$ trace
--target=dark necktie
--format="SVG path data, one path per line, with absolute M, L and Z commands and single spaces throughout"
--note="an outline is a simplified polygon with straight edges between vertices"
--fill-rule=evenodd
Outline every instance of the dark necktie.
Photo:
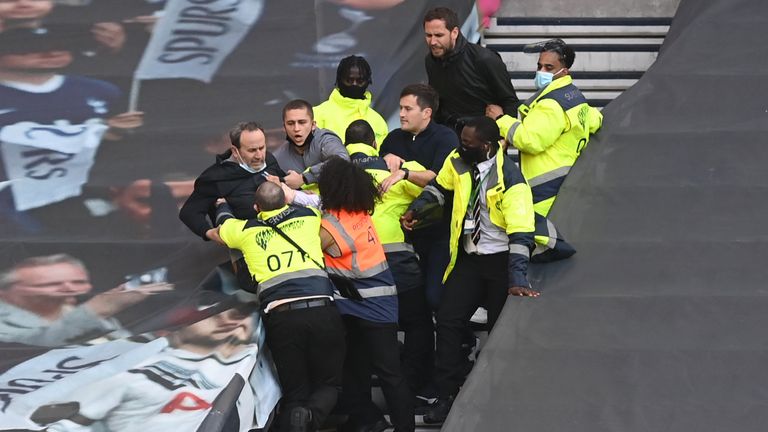
M 480 214 L 481 206 L 480 197 L 482 193 L 482 186 L 480 183 L 480 173 L 476 165 L 472 169 L 473 182 L 472 182 L 475 195 L 470 208 L 472 220 L 474 219 L 475 227 L 471 235 L 472 242 L 476 245 L 478 244 L 480 237 Z

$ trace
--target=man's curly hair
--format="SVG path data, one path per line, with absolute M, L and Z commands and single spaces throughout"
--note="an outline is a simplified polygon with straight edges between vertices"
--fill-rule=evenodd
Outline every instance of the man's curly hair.
M 381 198 L 380 192 L 371 175 L 361 168 L 341 158 L 335 157 L 328 160 L 323 166 L 318 181 L 319 192 L 322 200 L 323 210 L 373 213 L 375 205 Z

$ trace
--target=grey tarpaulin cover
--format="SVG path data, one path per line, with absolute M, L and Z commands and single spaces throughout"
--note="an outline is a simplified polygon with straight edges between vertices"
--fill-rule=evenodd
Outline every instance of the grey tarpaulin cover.
M 571 432 L 764 431 L 768 424 L 768 143 L 768 2 L 761 0 L 683 0 L 657 61 L 638 83 L 604 109 L 604 128 L 588 147 L 565 182 L 551 217 L 579 252 L 572 259 L 532 269 L 532 281 L 543 293 L 538 299 L 511 298 L 443 428 L 447 431 L 567 431 Z

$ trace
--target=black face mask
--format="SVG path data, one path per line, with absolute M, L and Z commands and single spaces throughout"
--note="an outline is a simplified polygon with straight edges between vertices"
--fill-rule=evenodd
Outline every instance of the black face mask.
M 342 83 L 339 83 L 338 86 L 339 91 L 343 97 L 354 99 L 365 99 L 365 94 L 367 86 L 346 85 Z
M 463 161 L 470 165 L 480 163 L 488 159 L 486 150 L 485 152 L 482 147 L 478 148 L 468 149 L 464 146 L 460 145 L 457 150 L 459 155 Z

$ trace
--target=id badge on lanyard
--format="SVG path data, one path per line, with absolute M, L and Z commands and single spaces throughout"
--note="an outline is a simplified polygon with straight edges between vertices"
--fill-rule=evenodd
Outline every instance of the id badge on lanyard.
M 473 215 L 467 215 L 467 216 L 464 221 L 463 233 L 466 234 L 473 234 L 477 226 L 477 221 L 471 216 Z
M 482 191 L 482 185 L 490 174 L 490 170 L 478 183 L 476 188 L 471 192 L 469 203 L 470 207 L 474 202 L 476 207 L 468 208 L 464 221 L 463 232 L 465 234 L 471 234 L 475 232 L 478 227 L 479 221 L 475 218 L 474 213 L 476 212 L 476 208 L 481 205 L 480 199 L 478 196 Z

